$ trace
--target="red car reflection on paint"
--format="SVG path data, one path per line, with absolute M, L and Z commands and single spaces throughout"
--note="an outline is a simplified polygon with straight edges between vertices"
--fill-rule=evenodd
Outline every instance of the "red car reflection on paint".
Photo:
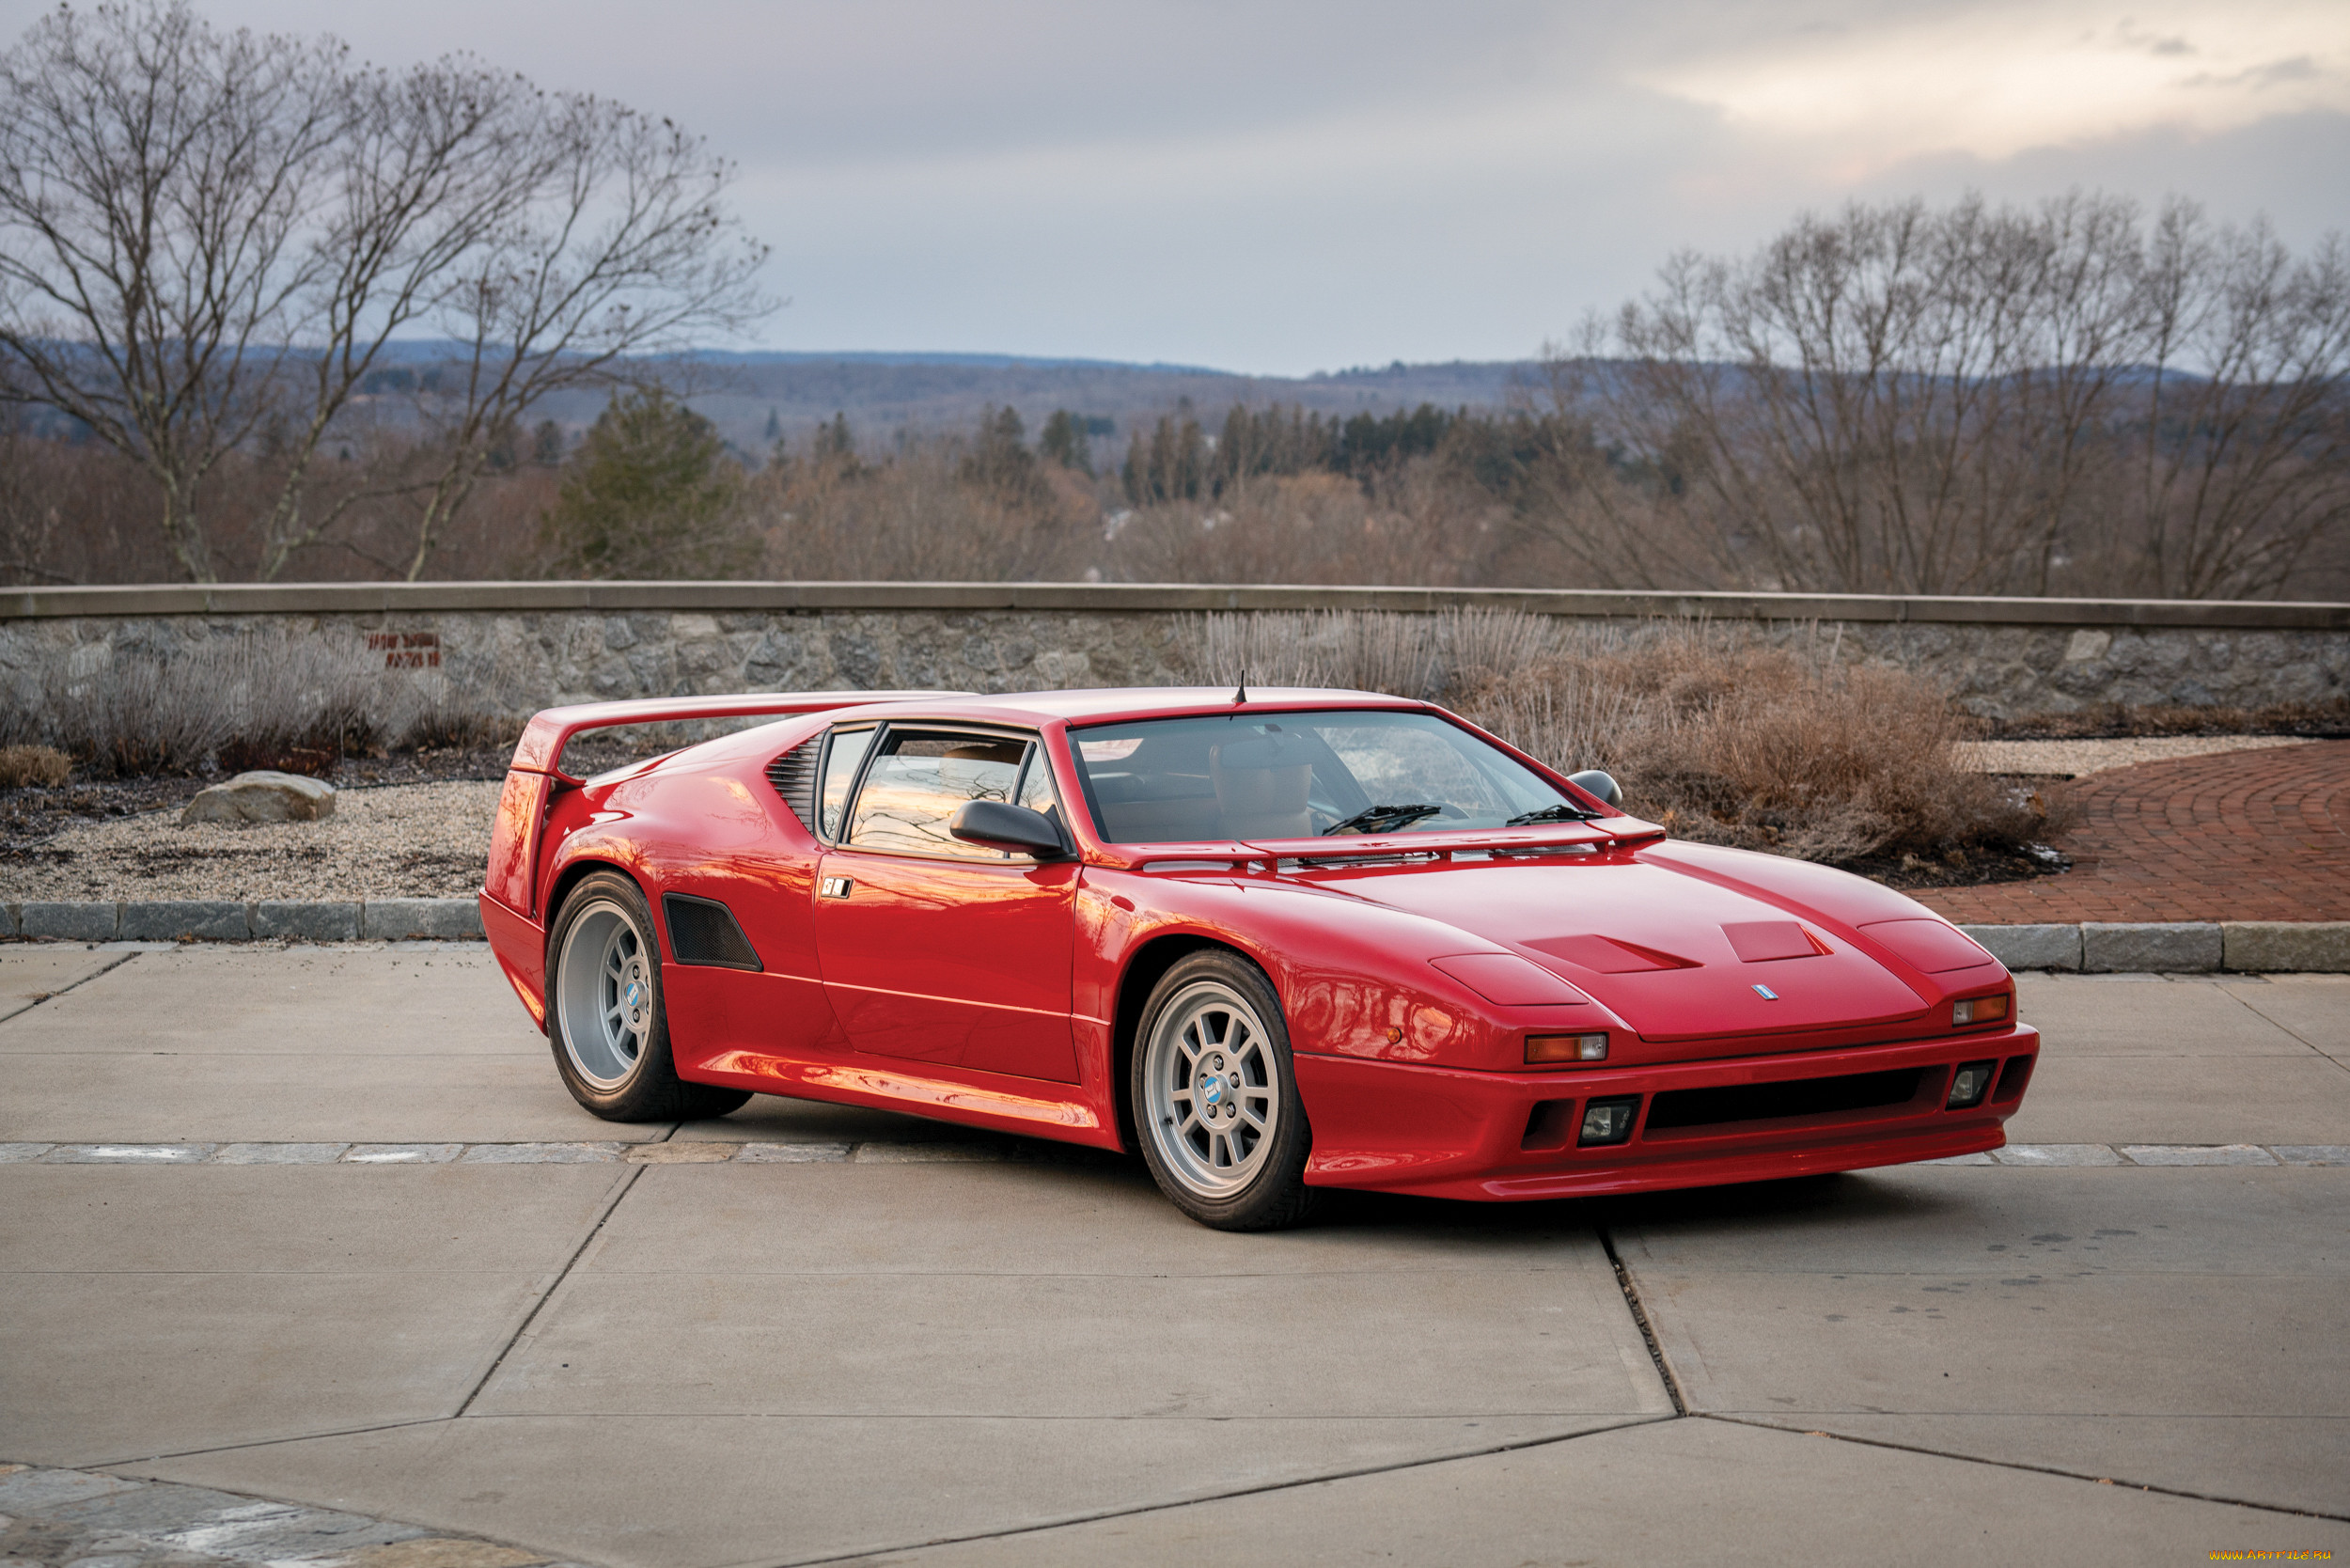
M 1331 1186 L 1507 1200 L 1748 1181 L 1950 1156 L 1998 1147 L 2035 1063 L 2039 1036 L 2014 1020 L 2013 980 L 1992 955 L 1919 904 L 1863 879 L 1806 863 L 1684 842 L 1621 810 L 1606 775 L 1562 776 L 1432 705 L 1352 692 L 1145 689 L 1031 694 L 839 693 L 682 698 L 551 709 L 531 721 L 506 781 L 480 904 L 490 943 L 582 1105 L 619 1121 L 723 1115 L 758 1092 L 840 1102 L 1141 1153 L 1170 1200 L 1202 1223 L 1239 1230 L 1292 1224 Z M 584 780 L 560 771 L 571 736 L 608 726 L 746 715 L 776 721 Z

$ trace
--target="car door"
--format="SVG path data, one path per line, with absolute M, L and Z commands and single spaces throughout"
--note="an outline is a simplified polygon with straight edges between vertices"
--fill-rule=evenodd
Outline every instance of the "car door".
M 1070 1013 L 1076 862 L 1044 862 L 956 840 L 947 828 L 955 809 L 971 799 L 1012 800 L 1058 815 L 1048 766 L 1033 736 L 893 723 L 867 736 L 854 780 L 825 779 L 842 805 L 823 810 L 828 838 L 815 895 L 816 943 L 825 991 L 857 1051 L 1063 1083 L 1078 1078 Z

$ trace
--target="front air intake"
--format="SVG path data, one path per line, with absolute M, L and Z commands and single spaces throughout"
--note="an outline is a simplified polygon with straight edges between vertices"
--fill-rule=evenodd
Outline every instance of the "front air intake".
M 1654 1096 L 1645 1128 L 1646 1134 L 1737 1122 L 1806 1119 L 1902 1105 L 1917 1097 L 1921 1075 L 1918 1069 L 1904 1069 L 1879 1073 L 1668 1091 Z
M 669 892 L 663 901 L 673 959 L 680 964 L 722 967 L 756 971 L 763 970 L 761 960 L 728 907 L 719 902 Z

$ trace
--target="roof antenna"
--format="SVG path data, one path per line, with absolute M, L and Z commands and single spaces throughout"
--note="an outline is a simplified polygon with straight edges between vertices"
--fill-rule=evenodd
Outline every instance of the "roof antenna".
M 1232 704 L 1236 706 L 1244 705 L 1247 702 L 1246 679 L 1246 669 L 1243 668 Z

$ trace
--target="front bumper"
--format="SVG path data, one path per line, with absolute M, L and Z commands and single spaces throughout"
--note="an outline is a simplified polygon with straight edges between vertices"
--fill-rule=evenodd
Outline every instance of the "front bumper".
M 2015 1027 L 1916 1043 L 1604 1070 L 1525 1074 L 1462 1071 L 1324 1055 L 1295 1057 L 1300 1091 L 1315 1133 L 1307 1183 L 1487 1200 L 1546 1199 L 1764 1180 L 1959 1155 L 2002 1146 L 2002 1125 L 2020 1105 L 2040 1048 L 2036 1029 Z M 1638 1100 L 1631 1137 L 1621 1144 L 1585 1147 L 1575 1142 L 1585 1105 L 1593 1100 Z M 1953 1076 L 1962 1063 L 1995 1062 L 1990 1092 L 1973 1108 L 1947 1108 Z M 1733 1120 L 1741 1090 L 1767 1092 L 1769 1115 Z M 1891 1102 L 1838 1109 L 1839 1101 L 1873 1098 Z

